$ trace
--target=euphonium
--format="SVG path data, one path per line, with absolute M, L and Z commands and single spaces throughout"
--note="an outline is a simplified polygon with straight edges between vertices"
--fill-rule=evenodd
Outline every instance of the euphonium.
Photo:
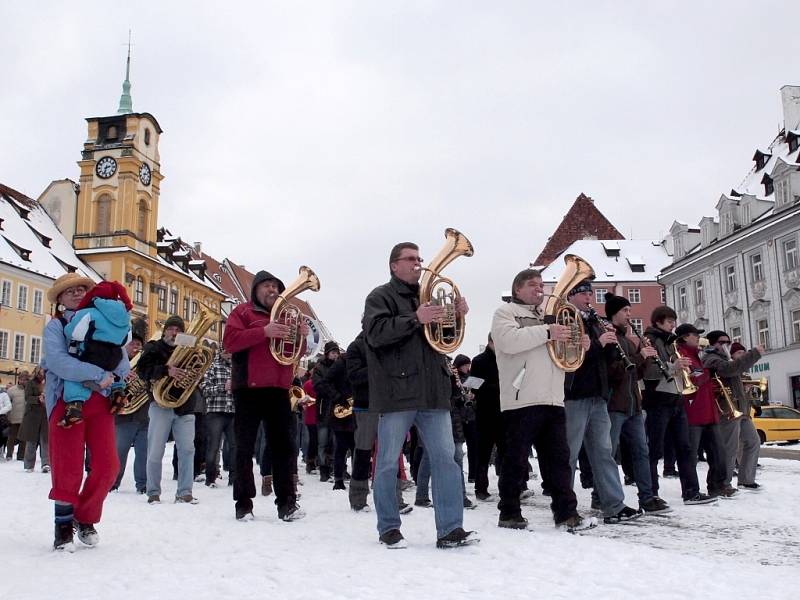
M 299 362 L 303 348 L 303 339 L 300 330 L 303 320 L 303 314 L 297 307 L 288 302 L 288 300 L 304 291 L 309 290 L 316 292 L 320 290 L 320 282 L 313 270 L 306 266 L 300 266 L 298 278 L 289 285 L 276 299 L 271 310 L 270 321 L 274 323 L 280 323 L 288 326 L 291 329 L 287 338 L 272 338 L 270 342 L 270 350 L 273 357 L 279 364 L 288 366 Z
M 134 375 L 132 380 L 126 384 L 124 394 L 127 399 L 127 404 L 116 414 L 123 415 L 128 415 L 134 413 L 143 405 L 150 400 L 148 383 L 139 376 L 135 369 L 142 354 L 141 350 L 130 362 L 131 372 Z M 161 329 L 150 339 L 150 341 L 160 339 L 161 335 Z
M 465 330 L 465 318 L 456 311 L 456 305 L 461 296 L 459 289 L 451 279 L 441 276 L 440 273 L 447 265 L 460 256 L 470 257 L 475 253 L 471 242 L 460 232 L 452 228 L 447 228 L 445 232 L 446 243 L 427 268 L 421 267 L 424 272 L 420 281 L 420 304 L 430 304 L 442 306 L 446 309 L 446 315 L 439 321 L 424 324 L 424 333 L 427 341 L 436 351 L 445 354 L 455 351 L 463 341 Z
M 691 380 L 690 375 L 688 370 L 684 368 L 679 368 L 678 370 L 681 378 L 682 388 L 681 395 L 690 395 L 696 393 L 698 389 L 696 385 Z M 678 350 L 677 340 L 673 344 L 673 348 L 675 353 L 678 358 L 682 357 Z
M 768 381 L 765 376 L 759 379 L 749 379 L 743 378 L 742 381 L 743 385 L 749 386 L 749 392 L 752 399 L 760 401 L 768 389 Z
M 715 399 L 720 413 L 730 419 L 735 419 L 741 417 L 743 413 L 736 409 L 735 405 L 732 398 L 732 392 L 724 383 L 716 373 L 713 378 L 716 381 L 717 387 L 715 395 Z M 720 398 L 721 397 L 725 405 L 724 410 Z
M 315 404 L 316 400 L 306 394 L 304 390 L 299 386 L 292 386 L 289 390 L 290 407 L 291 411 L 295 411 L 299 404 L 306 398 L 304 404 L 308 406 Z
M 166 375 L 153 384 L 152 392 L 155 402 L 164 408 L 173 409 L 182 406 L 189 398 L 201 380 L 212 361 L 213 357 L 212 349 L 202 344 L 202 337 L 216 320 L 211 309 L 201 304 L 198 312 L 190 323 L 185 334 L 194 338 L 192 345 L 177 345 L 167 363 L 166 367 L 173 366 L 182 370 L 186 373 L 177 379 Z
M 353 405 L 354 401 L 352 397 L 347 398 L 347 406 L 341 405 L 336 405 L 333 410 L 334 417 L 341 419 L 350 416 L 353 412 Z
M 552 323 L 569 327 L 572 333 L 570 339 L 565 342 L 551 340 L 547 341 L 547 349 L 550 356 L 557 367 L 566 372 L 575 372 L 582 364 L 585 357 L 585 351 L 582 346 L 581 339 L 585 332 L 583 320 L 576 307 L 566 300 L 569 293 L 577 284 L 586 279 L 593 279 L 595 275 L 593 268 L 583 259 L 573 254 L 567 254 L 564 259 L 566 266 L 565 270 L 557 282 L 552 294 L 547 296 L 544 309 L 545 319 L 548 324 Z

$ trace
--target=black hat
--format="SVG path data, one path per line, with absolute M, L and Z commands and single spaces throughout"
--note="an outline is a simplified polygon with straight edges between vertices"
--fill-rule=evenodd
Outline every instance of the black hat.
M 341 352 L 339 345 L 335 341 L 331 341 L 326 342 L 324 348 L 323 353 L 326 357 L 329 352 L 336 351 Z
M 592 279 L 584 279 L 569 291 L 568 296 L 572 296 L 572 295 L 592 290 Z
M 710 345 L 716 344 L 720 337 L 729 337 L 727 333 L 723 331 L 719 330 L 715 330 L 708 333 L 706 337 L 708 340 Z
M 674 333 L 678 338 L 685 336 L 689 334 L 694 334 L 698 335 L 703 334 L 705 330 L 701 329 L 697 329 L 694 325 L 690 324 L 682 324 L 677 327 Z
M 185 325 L 184 320 L 180 317 L 176 315 L 173 315 L 166 319 L 164 326 L 164 330 L 172 326 L 177 326 L 181 332 L 185 332 Z
M 623 297 L 615 295 L 612 293 L 608 292 L 604 295 L 606 306 L 605 304 L 606 315 L 608 319 L 610 319 L 623 308 L 631 305 L 627 299 Z
M 453 363 L 455 368 L 459 368 L 464 365 L 471 364 L 471 359 L 465 355 L 460 354 L 455 357 Z
M 145 343 L 145 341 L 143 337 L 137 332 L 132 332 L 131 335 L 131 341 L 136 340 L 143 344 Z

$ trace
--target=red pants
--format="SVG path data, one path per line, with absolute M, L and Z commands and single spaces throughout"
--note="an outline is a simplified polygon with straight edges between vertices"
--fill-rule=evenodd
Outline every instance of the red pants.
M 50 454 L 52 485 L 49 499 L 73 504 L 75 520 L 82 523 L 94 524 L 100 521 L 103 503 L 119 473 L 119 460 L 116 448 L 114 416 L 110 412 L 109 400 L 98 393 L 94 392 L 84 404 L 82 414 L 83 420 L 68 429 L 55 425 L 63 417 L 65 410 L 63 399 L 59 399 L 49 418 Z M 84 482 L 84 455 L 87 448 L 90 455 L 90 471 Z

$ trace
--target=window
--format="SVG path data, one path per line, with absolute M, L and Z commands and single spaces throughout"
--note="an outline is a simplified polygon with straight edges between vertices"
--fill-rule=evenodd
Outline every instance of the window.
M 174 289 L 170 289 L 170 300 L 169 311 L 171 315 L 177 315 L 178 295 L 178 291 Z
M 751 274 L 753 281 L 763 281 L 764 277 L 763 272 L 763 266 L 760 252 L 755 254 L 751 255 L 750 259 L 751 269 Z
M 150 142 L 150 132 L 149 128 L 145 128 L 144 135 L 144 141 L 145 145 L 149 146 Z
M 687 291 L 685 286 L 681 286 L 678 291 L 678 306 L 680 310 L 687 310 L 688 307 L 687 302 Z
M 784 179 L 776 183 L 776 201 L 778 206 L 782 206 L 788 204 L 790 200 L 790 183 L 788 179 Z
M 15 361 L 25 361 L 25 334 L 15 334 L 14 347 L 14 353 L 13 357 Z
M 137 276 L 135 281 L 134 294 L 134 302 L 141 305 L 145 305 L 144 290 L 144 282 L 142 276 Z
M 723 227 L 724 233 L 731 233 L 734 227 L 733 212 L 729 210 L 723 214 Z
M 111 232 L 111 199 L 107 196 L 103 196 L 97 201 L 96 212 L 95 234 L 107 234 Z
M 792 133 L 788 136 L 788 144 L 790 153 L 794 152 L 800 145 L 800 136 Z
M 191 318 L 195 317 L 198 311 L 198 302 L 193 300 L 191 303 Z
M 40 337 L 36 337 L 32 336 L 31 339 L 30 358 L 30 362 L 34 364 L 39 364 L 41 357 L 41 353 L 42 341 Z
M 758 334 L 758 343 L 763 346 L 768 350 L 770 346 L 769 341 L 769 334 L 768 319 L 759 319 L 756 323 L 756 327 Z
M 741 221 L 742 225 L 746 225 L 750 223 L 750 203 L 741 205 Z
M 7 359 L 8 357 L 9 331 L 0 331 L 0 358 Z
M 798 253 L 796 240 L 792 239 L 783 242 L 784 266 L 786 271 L 796 269 L 798 266 Z
M 792 332 L 792 343 L 800 343 L 800 310 L 795 310 L 791 312 Z
M 158 311 L 163 312 L 167 312 L 167 291 L 165 287 L 158 287 Z
M 628 299 L 631 304 L 637 304 L 641 302 L 640 289 L 636 288 L 628 290 Z
M 679 258 L 683 256 L 683 242 L 682 238 L 678 236 L 674 240 L 674 251 L 675 257 Z
M 640 334 L 644 333 L 642 328 L 643 324 L 642 319 L 630 319 L 631 324 L 634 330 Z
M 666 289 L 662 286 L 660 290 L 660 295 L 661 303 L 662 305 L 666 305 Z
M 737 288 L 735 266 L 733 265 L 729 265 L 725 267 L 725 280 L 726 292 L 734 292 Z
M 147 204 L 145 200 L 140 200 L 138 204 L 137 225 L 137 236 L 142 240 L 147 240 L 147 226 L 148 222 L 147 215 Z
M 11 297 L 12 291 L 12 283 L 7 280 L 2 280 L 2 286 L 0 289 L 0 303 L 4 306 L 10 306 Z
M 742 343 L 742 332 L 741 327 L 730 327 L 730 337 L 732 342 L 737 342 Z
M 696 305 L 701 305 L 705 304 L 705 300 L 704 293 L 703 283 L 702 279 L 695 281 L 695 288 L 694 292 L 695 302 Z
M 770 177 L 766 176 L 763 179 L 763 183 L 765 187 L 765 196 L 768 196 L 774 192 L 774 182 Z
M 183 306 L 183 319 L 188 321 L 189 319 L 190 304 L 190 300 L 188 297 L 184 297 Z
M 42 290 L 38 290 L 34 290 L 33 297 L 33 313 L 38 314 L 43 314 L 43 294 Z
M 596 304 L 605 304 L 605 295 L 609 290 L 602 288 L 595 288 L 595 298 Z
M 18 287 L 18 293 L 17 308 L 20 310 L 26 311 L 28 302 L 28 286 L 20 284 Z

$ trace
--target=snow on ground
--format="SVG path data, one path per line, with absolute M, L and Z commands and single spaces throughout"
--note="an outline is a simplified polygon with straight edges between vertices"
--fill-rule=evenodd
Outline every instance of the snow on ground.
M 652 599 L 740 597 L 783 598 L 795 594 L 800 554 L 800 516 L 796 507 L 800 461 L 762 458 L 759 480 L 766 488 L 761 492 L 741 492 L 734 498 L 709 506 L 682 506 L 677 479 L 664 480 L 661 494 L 676 510 L 670 517 L 645 517 L 629 525 L 605 525 L 579 536 L 555 531 L 537 481 L 535 503 L 523 511 L 536 528 L 535 533 L 497 529 L 497 509 L 488 503 L 465 513 L 465 528 L 478 530 L 482 541 L 478 546 L 446 551 L 436 549 L 432 509 L 417 508 L 403 519 L 403 532 L 409 543 L 409 549 L 390 551 L 378 545 L 374 513 L 354 514 L 348 507 L 346 492 L 336 492 L 313 476 L 302 475 L 301 504 L 308 515 L 302 522 L 279 522 L 271 497 L 255 499 L 255 522 L 235 522 L 230 488 L 210 489 L 195 483 L 199 505 L 147 505 L 144 497 L 134 493 L 130 464 L 120 492 L 109 495 L 99 530 L 102 542 L 95 548 L 78 547 L 74 555 L 51 552 L 53 528 L 48 476 L 39 472 L 24 474 L 21 462 L 0 463 L 0 484 L 5 527 L 0 542 L 0 563 L 3 567 L 0 600 L 185 598 L 194 600 L 247 597 L 284 599 L 465 598 L 621 598 Z M 589 492 L 579 489 L 579 508 L 588 514 Z M 176 483 L 164 480 L 162 498 L 172 498 Z M 636 505 L 635 487 L 626 487 L 627 502 Z M 163 473 L 172 474 L 167 457 Z

